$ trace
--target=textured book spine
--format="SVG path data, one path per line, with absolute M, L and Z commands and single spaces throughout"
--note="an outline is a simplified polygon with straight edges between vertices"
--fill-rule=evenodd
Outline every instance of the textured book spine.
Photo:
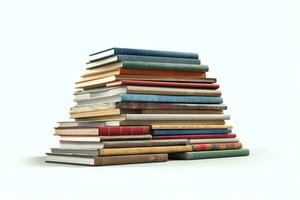
M 237 149 L 242 148 L 242 144 L 238 142 L 239 143 L 222 143 L 206 144 L 196 144 L 192 146 L 193 150 L 196 151 L 201 151 L 216 150 L 233 149 Z
M 249 150 L 247 149 L 235 149 L 231 150 L 223 150 L 205 151 L 197 151 L 191 152 L 179 153 L 169 154 L 169 158 L 171 159 L 178 160 L 187 160 L 202 159 L 215 158 L 228 157 L 247 156 L 249 155 Z
M 136 94 L 122 94 L 121 97 L 122 101 L 132 101 L 137 102 L 135 101 L 142 102 L 171 102 L 178 103 L 210 103 L 221 104 L 223 101 L 224 100 L 220 97 L 214 97 L 194 96 L 186 96 L 166 95 L 156 95 Z
M 188 64 L 176 63 L 166 63 L 152 62 L 148 62 L 130 61 L 123 61 L 122 65 L 124 68 L 143 69 L 165 70 L 169 70 L 188 71 L 203 72 L 207 72 L 209 68 L 208 67 L 207 65 Z
M 146 135 L 150 133 L 150 129 L 149 126 L 104 126 L 102 127 L 98 127 L 99 131 L 99 135 L 102 136 L 114 136 L 131 135 Z
M 167 135 L 153 136 L 153 139 L 202 139 L 219 138 L 235 138 L 236 136 L 237 135 L 232 133 L 230 134 L 216 134 L 200 135 Z
M 107 149 L 103 149 L 99 150 L 99 154 L 102 156 L 117 155 L 135 155 L 139 154 L 158 153 L 166 153 L 181 152 L 185 152 L 192 151 L 192 146 L 190 145 L 186 145 L 184 146 L 170 146 L 152 147 L 145 147 L 127 148 L 123 148 Z
M 96 157 L 95 160 L 95 165 L 103 166 L 110 165 L 128 164 L 145 163 L 160 162 L 164 162 L 168 160 L 168 154 L 149 154 L 147 155 L 139 155 L 121 156 L 114 156 Z
M 194 88 L 211 89 L 218 89 L 219 87 L 219 85 L 217 84 L 213 84 L 195 83 L 189 83 L 171 82 L 153 81 L 127 80 L 122 80 L 122 84 L 127 85 L 137 85 L 154 86 L 158 86 L 175 87 L 181 87 L 185 88 L 185 87 L 190 88 Z
M 167 51 L 153 50 L 139 49 L 121 48 L 113 48 L 115 52 L 115 54 L 128 55 L 136 55 L 147 56 L 166 57 L 184 58 L 197 59 L 198 59 L 198 55 L 197 53 L 183 52 Z
M 152 131 L 152 135 L 191 135 L 196 134 L 194 135 L 202 134 L 206 135 L 207 134 L 226 134 L 231 133 L 231 129 L 181 129 L 179 130 L 154 130 Z
M 153 103 L 135 102 L 120 102 L 116 104 L 116 107 L 124 109 L 150 109 L 169 110 L 180 110 L 178 109 L 186 110 L 190 109 L 191 110 L 226 110 L 227 108 L 227 106 L 223 104 L 218 105 L 210 104 L 186 104 L 166 103 Z
M 182 58 L 166 57 L 162 57 L 146 56 L 128 55 L 119 55 L 117 56 L 119 61 L 134 61 L 151 62 L 158 62 L 175 63 L 179 63 L 196 64 L 201 64 L 200 60 L 198 59 L 190 59 Z

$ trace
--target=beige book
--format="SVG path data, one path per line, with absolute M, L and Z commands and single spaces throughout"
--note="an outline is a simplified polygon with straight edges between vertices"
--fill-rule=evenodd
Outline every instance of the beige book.
M 135 155 L 139 154 L 158 153 L 168 153 L 181 152 L 185 152 L 192 151 L 192 146 L 190 145 L 187 145 L 183 146 L 169 146 L 151 147 L 147 147 L 119 148 L 107 149 L 103 149 L 99 150 L 99 154 L 103 156 L 114 155 Z

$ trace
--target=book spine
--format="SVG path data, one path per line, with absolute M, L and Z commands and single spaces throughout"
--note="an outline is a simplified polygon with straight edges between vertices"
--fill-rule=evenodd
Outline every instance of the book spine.
M 193 83 L 189 83 L 171 82 L 153 81 L 149 81 L 131 80 L 122 80 L 122 84 L 127 85 L 136 85 L 153 86 L 158 86 L 175 87 L 181 87 L 185 88 L 185 87 L 190 88 L 194 88 L 211 89 L 218 89 L 219 87 L 219 85 L 217 84 L 211 84 Z
M 247 149 L 234 149 L 232 150 L 223 150 L 205 151 L 199 151 L 180 153 L 169 154 L 169 158 L 171 159 L 178 160 L 187 160 L 202 159 L 215 158 L 228 157 L 247 156 L 249 155 L 249 150 Z
M 196 151 L 202 151 L 215 150 L 232 149 L 237 149 L 242 148 L 242 144 L 238 142 L 239 143 L 222 143 L 206 144 L 196 144 L 192 146 L 193 150 Z
M 148 135 L 124 135 L 120 136 L 116 135 L 112 136 L 101 136 L 101 141 L 107 141 L 124 140 L 145 140 L 152 139 L 152 135 L 150 134 Z
M 99 155 L 103 156 L 118 155 L 135 155 L 139 154 L 158 153 L 164 153 L 183 152 L 192 151 L 192 146 L 190 145 L 187 145 L 183 146 L 170 146 L 152 147 L 145 147 L 127 148 L 123 148 L 107 149 L 103 149 L 99 150 Z
M 187 110 L 187 109 L 194 110 L 226 110 L 227 108 L 227 106 L 223 104 L 221 105 L 217 105 L 209 104 L 211 105 L 199 104 L 186 104 L 166 103 L 153 103 L 135 102 L 120 102 L 116 104 L 116 107 L 123 109 L 150 109 L 169 110 L 180 110 L 178 109 Z
M 153 139 L 202 139 L 219 138 L 235 138 L 236 136 L 236 134 L 232 133 L 230 134 L 216 134 L 200 135 L 165 135 L 153 136 Z
M 152 135 L 191 135 L 196 134 L 194 135 L 202 134 L 206 135 L 207 134 L 226 134 L 231 133 L 231 129 L 182 129 L 180 130 L 154 130 L 152 131 Z
M 188 140 L 186 139 L 174 139 L 172 140 L 146 140 L 142 141 L 138 140 L 134 141 L 105 141 L 103 142 L 104 146 L 104 148 L 120 148 L 137 147 L 142 147 L 161 146 L 165 146 L 182 145 L 186 145 L 188 144 Z
M 154 50 L 138 49 L 120 48 L 114 48 L 115 52 L 115 54 L 136 55 L 147 56 L 166 57 L 184 58 L 197 59 L 198 59 L 198 55 L 197 53 L 183 52 L 165 51 Z
M 160 162 L 164 162 L 168 160 L 168 154 L 150 154 L 148 155 L 139 155 L 121 156 L 114 156 L 96 157 L 95 160 L 95 165 L 102 166 L 113 165 L 126 164 L 145 163 Z
M 207 72 L 208 70 L 209 69 L 207 65 L 188 64 L 176 63 L 166 63 L 152 62 L 148 62 L 130 61 L 123 61 L 122 65 L 124 68 L 143 69 L 165 70 L 189 71 L 202 72 Z
M 150 133 L 150 129 L 149 126 L 105 126 L 97 128 L 99 129 L 99 135 L 102 136 L 114 136 L 131 135 L 146 135 Z
M 146 56 L 128 55 L 119 55 L 117 56 L 119 61 L 134 61 L 151 62 L 159 62 L 174 63 L 178 63 L 195 64 L 201 64 L 201 63 L 199 59 L 188 59 L 184 58 L 166 57 L 162 57 Z
M 224 100 L 220 97 L 192 96 L 186 96 L 166 95 L 157 95 L 139 94 L 121 94 L 121 97 L 122 101 L 132 101 L 137 102 L 135 101 L 142 102 L 162 102 L 181 103 L 210 103 L 221 104 L 223 101 Z

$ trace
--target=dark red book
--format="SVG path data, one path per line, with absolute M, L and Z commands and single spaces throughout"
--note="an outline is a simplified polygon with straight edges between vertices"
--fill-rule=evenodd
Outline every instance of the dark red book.
M 220 85 L 216 84 L 197 83 L 179 82 L 169 82 L 155 81 L 151 81 L 133 80 L 122 80 L 114 83 L 108 83 L 107 86 L 126 85 L 135 85 L 152 86 L 175 87 L 194 88 L 213 89 L 218 89 Z
M 202 139 L 219 138 L 235 138 L 236 136 L 236 134 L 232 133 L 230 134 L 217 134 L 201 135 L 167 135 L 157 136 L 153 136 L 153 139 Z
M 242 144 L 238 142 L 233 142 L 235 143 L 220 143 L 204 144 L 198 144 L 192 145 L 193 150 L 196 151 L 201 151 L 216 150 L 233 149 L 237 149 L 242 148 Z
M 150 127 L 148 126 L 109 126 L 89 127 L 83 127 L 78 126 L 74 127 L 59 127 L 55 128 L 55 135 L 66 136 L 116 136 L 135 135 L 145 135 L 150 134 Z

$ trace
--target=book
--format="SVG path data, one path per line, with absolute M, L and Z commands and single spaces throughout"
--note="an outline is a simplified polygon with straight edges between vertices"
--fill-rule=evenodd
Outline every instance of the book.
M 58 127 L 72 127 L 77 126 L 84 127 L 89 126 L 87 127 L 92 126 L 119 126 L 119 122 L 113 122 L 115 121 L 107 122 L 99 122 L 95 121 L 97 122 L 89 121 L 59 121 L 61 122 L 56 122 L 58 123 Z
M 59 141 L 59 148 L 64 149 L 100 149 L 104 148 L 104 145 L 102 141 L 94 142 L 86 142 L 66 141 Z
M 173 124 L 180 125 L 188 125 L 186 124 L 194 125 L 205 124 L 220 125 L 224 125 L 226 121 L 222 120 L 195 120 L 191 121 L 187 120 L 141 120 L 143 121 L 137 120 L 133 120 L 129 121 L 124 120 L 126 121 L 118 121 L 119 124 L 117 125 L 125 125 L 123 126 L 130 125 L 168 125 L 175 125 Z
M 220 85 L 216 84 L 200 83 L 189 83 L 181 82 L 155 81 L 151 81 L 133 80 L 119 80 L 121 81 L 116 81 L 107 83 L 106 86 L 107 87 L 111 87 L 121 85 L 139 85 L 150 86 L 169 87 L 188 88 L 192 88 L 211 89 L 218 89 Z M 182 73 L 181 71 L 180 73 Z
M 136 140 L 118 141 L 105 141 L 103 142 L 104 148 L 119 148 L 138 147 L 142 147 L 161 146 L 167 146 L 182 145 L 186 145 L 188 144 L 188 140 L 186 139 L 163 139 L 159 140 Z
M 231 150 L 222 150 L 204 151 L 195 151 L 191 152 L 177 153 L 169 154 L 169 159 L 174 160 L 188 160 L 203 159 L 214 158 L 231 157 L 244 156 L 248 156 L 249 154 L 249 150 L 247 149 L 235 149 Z
M 143 163 L 160 162 L 164 162 L 168 160 L 168 154 L 155 154 L 133 155 L 111 156 L 100 157 L 80 156 L 59 155 L 53 154 L 48 153 L 46 157 L 46 162 L 59 163 L 74 164 L 83 165 L 100 166 L 113 165 L 128 164 Z
M 99 78 L 75 83 L 75 87 L 78 89 L 83 89 L 94 88 L 105 87 L 107 83 L 126 79 L 127 80 L 142 80 L 147 81 L 145 80 L 152 81 L 164 81 L 171 82 L 169 81 L 180 82 L 185 82 L 206 83 L 216 83 L 216 79 L 214 78 L 199 78 L 191 77 L 175 76 L 169 77 L 171 76 L 163 76 L 143 75 L 117 75 L 111 74 L 113 75 L 102 77 L 104 78 Z
M 193 120 L 203 121 L 207 120 L 211 121 L 216 120 L 229 120 L 230 116 L 229 115 L 219 114 L 171 114 L 173 115 L 165 114 L 121 114 L 119 115 L 115 115 L 99 116 L 93 117 L 79 118 L 75 118 L 75 119 L 80 121 L 84 121 L 89 119 L 97 121 L 118 121 L 133 120 L 137 121 L 150 120 L 156 121 L 167 120 L 174 120 L 178 121 L 183 120 L 187 121 L 188 120 L 192 121 Z
M 149 126 L 109 126 L 89 127 L 79 127 L 75 126 L 73 127 L 64 128 L 62 127 L 56 127 L 55 130 L 55 135 L 66 136 L 71 135 L 69 136 L 74 136 L 78 135 L 83 136 L 112 136 L 133 135 L 146 135 L 150 133 L 150 129 Z
M 156 136 L 163 135 L 192 135 L 205 134 L 203 135 L 212 134 L 226 134 L 231 133 L 231 129 L 179 129 L 177 130 L 153 130 L 151 131 L 152 135 Z
M 145 69 L 123 68 L 119 68 L 115 65 L 107 65 L 107 66 L 99 68 L 92 69 L 85 72 L 81 75 L 81 79 L 74 83 L 78 83 L 102 78 L 111 76 L 128 75 L 152 76 L 159 77 L 165 77 L 165 78 L 169 77 L 188 78 L 196 79 L 197 78 L 206 78 L 206 74 L 205 72 L 185 71 L 167 70 L 163 70 L 155 69 L 157 70 L 149 69 Z
M 89 69 L 100 66 L 105 65 L 112 63 L 123 61 L 134 61 L 153 62 L 159 62 L 174 63 L 178 63 L 197 64 L 201 64 L 200 60 L 198 59 L 194 59 L 188 58 L 190 59 L 185 58 L 167 57 L 159 57 L 149 56 L 129 55 L 114 55 L 109 57 L 91 62 L 86 63 L 86 68 Z
M 102 156 L 121 155 L 135 155 L 140 154 L 159 153 L 164 153 L 183 152 L 192 151 L 192 146 L 190 145 L 182 145 L 180 146 L 169 146 L 149 147 L 138 147 L 124 148 L 120 148 L 102 149 L 98 150 L 99 155 Z
M 235 138 L 236 136 L 236 134 L 232 133 L 228 134 L 210 134 L 204 135 L 206 134 L 200 135 L 164 135 L 154 136 L 151 138 L 156 139 L 204 139 L 221 138 Z
M 90 61 L 97 60 L 109 57 L 115 55 L 129 55 L 146 56 L 165 57 L 178 58 L 197 59 L 198 59 L 198 55 L 197 53 L 183 52 L 171 51 L 151 50 L 142 49 L 124 48 L 115 47 L 113 48 L 112 48 L 101 51 L 91 54 L 90 53 L 89 59 Z
M 190 145 L 191 144 L 199 144 L 214 143 L 220 143 L 235 142 L 239 142 L 239 139 L 237 138 L 213 138 L 211 139 L 188 139 Z
M 189 96 L 167 95 L 161 95 L 141 94 L 122 94 L 118 95 L 112 96 L 107 97 L 93 98 L 81 100 L 76 101 L 77 105 L 92 104 L 99 103 L 120 102 L 124 101 L 127 102 L 159 102 L 180 103 L 195 103 L 216 104 L 220 104 L 224 101 L 221 97 L 211 96 Z
M 205 144 L 196 144 L 192 145 L 193 151 L 203 151 L 216 150 L 233 149 L 237 149 L 242 148 L 242 144 L 238 142 L 234 143 L 221 143 Z
M 112 88 L 108 90 L 98 89 L 100 90 L 93 90 L 79 91 L 74 94 L 75 98 L 74 101 L 82 100 L 86 100 L 92 98 L 98 98 L 124 94 L 147 94 L 168 95 L 180 95 L 201 96 L 217 96 L 217 97 L 221 96 L 221 91 L 219 90 L 198 89 L 182 88 L 161 87 L 141 86 L 127 85 L 129 86 L 120 86 Z
M 148 109 L 153 110 L 157 109 L 161 110 L 165 109 L 166 110 L 180 110 L 178 109 L 186 110 L 190 109 L 191 110 L 226 110 L 227 108 L 228 107 L 224 104 L 193 104 L 173 103 L 160 103 L 142 102 L 118 102 L 116 105 L 116 107 L 124 109 Z
M 139 111 L 140 114 L 223 114 L 223 111 L 221 110 L 189 110 L 182 110 L 184 109 L 178 110 L 153 110 L 147 109 L 145 110 L 136 110 L 134 111 Z
M 179 125 L 173 124 L 175 125 L 153 125 L 152 124 L 151 129 L 231 129 L 234 127 L 230 125 L 208 125 L 204 124 L 204 125 L 199 124 L 195 125 Z
M 146 139 L 144 140 L 151 139 L 152 139 L 152 135 L 150 134 L 146 135 L 131 135 L 113 136 L 60 136 L 60 141 L 80 142 L 96 142 L 105 141 L 122 140 L 141 140 Z

